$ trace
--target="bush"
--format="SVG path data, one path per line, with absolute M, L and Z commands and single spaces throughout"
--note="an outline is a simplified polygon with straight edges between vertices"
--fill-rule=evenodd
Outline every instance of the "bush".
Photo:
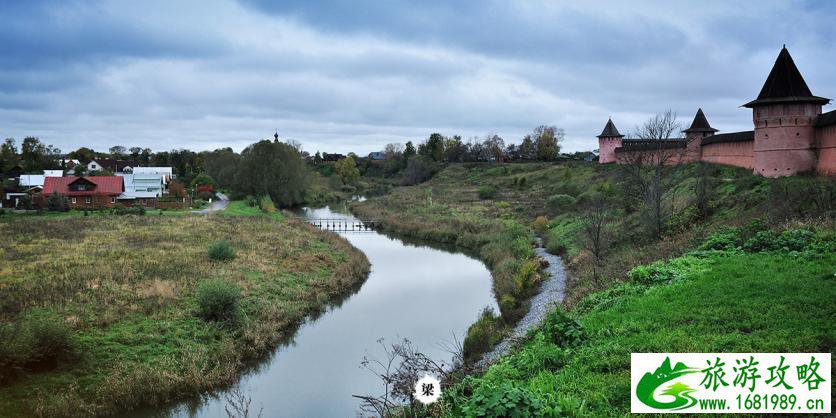
M 564 210 L 568 209 L 573 206 L 576 202 L 575 198 L 569 195 L 563 194 L 557 194 L 549 197 L 546 202 L 546 206 L 548 210 L 552 213 L 557 213 Z
M 221 280 L 208 280 L 200 283 L 197 288 L 196 293 L 196 297 L 198 308 L 197 315 L 205 320 L 223 322 L 233 324 L 237 322 L 241 315 L 240 308 L 241 291 L 239 287 L 231 283 Z
M 807 248 L 814 239 L 814 233 L 808 230 L 800 229 L 791 229 L 780 233 L 773 231 L 760 231 L 754 234 L 755 235 L 743 244 L 743 249 L 748 252 L 773 251 L 802 251 Z
M 582 325 L 576 320 L 570 317 L 560 309 L 557 308 L 547 314 L 542 327 L 542 331 L 548 341 L 561 347 L 568 347 L 577 345 L 584 340 L 585 334 Z
M 536 230 L 541 235 L 547 231 L 549 227 L 549 222 L 547 217 L 543 216 L 538 216 L 532 224 L 532 229 Z
M 501 318 L 497 316 L 492 308 L 486 307 L 482 312 L 479 319 L 473 324 L 469 328 L 463 343 L 463 353 L 466 361 L 472 361 L 478 359 L 478 357 L 492 349 L 494 345 L 501 340 L 503 328 Z
M 269 195 L 263 195 L 259 200 L 259 207 L 262 212 L 269 213 L 273 213 L 277 211 L 276 207 L 273 201 Z
M 51 369 L 63 362 L 71 360 L 77 357 L 77 346 L 74 335 L 61 317 L 49 311 L 36 310 L 27 314 L 16 324 L 6 324 L 0 325 L 0 370 L 9 371 L 0 375 L 0 383 L 10 378 L 17 372 L 25 370 L 46 370 Z
M 535 395 L 525 388 L 517 387 L 509 382 L 503 382 L 498 385 L 484 381 L 475 390 L 462 409 L 464 415 L 470 417 L 521 417 L 544 416 L 543 404 Z
M 628 272 L 629 279 L 634 283 L 645 285 L 665 284 L 685 278 L 687 276 L 697 272 L 703 270 L 708 263 L 706 259 L 697 257 L 693 255 L 686 255 L 670 260 L 661 260 L 648 265 L 637 266 Z
M 211 245 L 208 250 L 208 257 L 212 260 L 221 261 L 225 261 L 234 259 L 236 255 L 234 249 L 230 243 L 222 240 L 223 241 L 218 241 Z
M 479 187 L 478 191 L 478 195 L 480 199 L 491 199 L 495 197 L 498 193 L 498 189 L 494 186 L 490 185 Z

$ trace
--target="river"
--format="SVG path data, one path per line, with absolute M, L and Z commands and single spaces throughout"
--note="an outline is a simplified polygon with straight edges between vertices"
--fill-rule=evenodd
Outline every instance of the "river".
M 475 321 L 483 307 L 490 306 L 497 310 L 491 287 L 491 274 L 481 262 L 464 254 L 446 251 L 424 245 L 416 245 L 372 231 L 368 232 L 340 232 L 342 236 L 366 254 L 372 266 L 369 277 L 356 293 L 328 309 L 320 316 L 306 321 L 299 329 L 292 340 L 278 347 L 271 357 L 240 378 L 239 389 L 251 399 L 251 417 L 263 408 L 263 417 L 354 417 L 359 410 L 359 401 L 351 395 L 382 394 L 382 382 L 359 364 L 365 355 L 382 360 L 387 358 L 376 341 L 382 337 L 390 344 L 406 337 L 421 351 L 435 359 L 449 361 L 450 355 L 443 346 L 452 342 L 454 333 L 461 342 L 467 329 Z M 143 415 L 150 416 L 226 418 L 226 391 L 205 396 L 200 401 L 188 401 Z M 326 218 L 354 219 L 343 210 L 337 211 L 328 208 L 302 209 L 300 215 L 309 219 Z

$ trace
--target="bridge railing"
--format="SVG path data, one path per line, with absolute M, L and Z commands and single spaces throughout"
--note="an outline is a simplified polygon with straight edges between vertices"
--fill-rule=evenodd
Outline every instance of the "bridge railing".
M 324 229 L 336 232 L 357 232 L 372 231 L 379 227 L 381 223 L 377 220 L 371 219 L 352 218 L 348 219 L 344 218 L 301 218 L 305 221 L 321 229 Z

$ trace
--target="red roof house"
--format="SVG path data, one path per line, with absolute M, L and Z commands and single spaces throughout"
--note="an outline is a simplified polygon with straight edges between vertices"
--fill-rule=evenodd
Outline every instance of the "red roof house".
M 68 198 L 71 207 L 77 209 L 91 209 L 112 207 L 116 202 L 117 197 L 124 191 L 123 178 L 118 176 L 95 176 L 85 177 L 67 176 L 65 177 L 46 177 L 43 189 L 43 196 L 46 197 L 53 193 L 57 193 Z

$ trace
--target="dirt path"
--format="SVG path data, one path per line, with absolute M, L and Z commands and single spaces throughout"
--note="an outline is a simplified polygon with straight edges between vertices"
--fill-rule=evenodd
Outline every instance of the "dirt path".
M 493 350 L 484 355 L 482 359 L 476 364 L 480 367 L 486 366 L 508 352 L 513 345 L 531 329 L 540 325 L 548 312 L 556 306 L 561 304 L 564 298 L 567 276 L 563 264 L 562 259 L 558 256 L 547 253 L 538 239 L 539 246 L 534 250 L 538 255 L 548 261 L 549 265 L 545 270 L 550 277 L 541 284 L 538 294 L 531 298 L 529 311 L 517 324 L 509 336 L 495 346 Z
M 222 210 L 229 204 L 229 198 L 225 195 L 217 191 L 216 195 L 218 199 L 210 204 L 210 206 L 201 210 L 197 211 L 193 211 L 193 213 L 206 214 Z

